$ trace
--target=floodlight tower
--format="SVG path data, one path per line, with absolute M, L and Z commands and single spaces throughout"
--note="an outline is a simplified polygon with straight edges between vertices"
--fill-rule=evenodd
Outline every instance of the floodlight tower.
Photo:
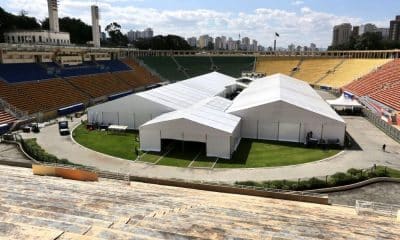
M 100 35 L 99 16 L 99 9 L 97 5 L 92 5 L 91 7 L 92 25 L 92 38 L 94 47 L 100 47 Z
M 49 28 L 50 32 L 59 32 L 59 28 L 58 9 L 58 0 L 47 0 L 48 4 L 49 20 Z

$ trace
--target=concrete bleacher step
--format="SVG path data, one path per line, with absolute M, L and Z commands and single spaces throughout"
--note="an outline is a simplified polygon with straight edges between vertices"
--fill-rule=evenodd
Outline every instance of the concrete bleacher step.
M 18 214 L 0 211 L 0 221 L 5 222 L 9 222 L 21 224 L 28 224 L 32 226 L 39 227 L 45 226 L 47 228 L 56 230 L 82 234 L 88 230 L 90 226 L 77 224 L 63 221 L 57 221 L 49 218 L 33 217 L 28 215 Z
M 42 227 L 37 227 L 26 224 L 15 223 L 7 222 L 0 221 L 0 238 L 6 239 L 10 239 L 39 240 L 54 240 L 64 232 L 58 230 L 54 230 Z
M 156 238 L 149 236 L 143 235 L 138 232 L 134 233 L 121 231 L 119 230 L 107 228 L 97 227 L 92 227 L 86 234 L 85 232 L 85 236 L 93 237 L 101 239 L 112 240 L 116 239 L 121 240 L 128 240 L 132 239 L 139 240 L 147 240 L 160 239 L 164 239 L 162 238 Z
M 71 233 L 68 232 L 64 232 L 62 235 L 57 238 L 57 240 L 100 240 L 100 238 L 98 238 L 91 236 L 87 236 L 79 234 Z
M 19 214 L 23 215 L 28 215 L 32 217 L 41 217 L 50 219 L 82 225 L 93 226 L 109 227 L 113 222 L 103 221 L 98 219 L 90 218 L 62 213 L 55 212 L 51 211 L 35 209 L 18 206 L 12 205 L 2 204 L 0 207 L 0 211 L 6 211 L 9 213 Z

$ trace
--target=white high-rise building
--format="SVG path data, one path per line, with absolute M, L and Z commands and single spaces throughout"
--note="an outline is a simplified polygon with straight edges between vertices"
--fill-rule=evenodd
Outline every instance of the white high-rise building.
M 200 48 L 206 48 L 208 46 L 209 42 L 212 42 L 212 38 L 208 35 L 204 35 L 200 36 L 198 40 L 198 45 L 196 45 Z
M 223 49 L 223 47 L 222 38 L 220 37 L 216 37 L 215 40 L 214 48 L 215 50 L 219 50 Z
M 136 30 L 137 31 L 130 30 L 127 34 L 128 40 L 131 42 L 136 41 L 134 40 L 145 39 L 152 38 L 154 34 L 154 32 L 152 28 L 146 28 L 146 29 L 142 31 Z
M 98 6 L 94 5 L 91 6 L 92 24 L 92 36 L 93 46 L 96 47 L 100 47 L 100 35 L 99 16 L 99 10 Z
M 187 40 L 188 44 L 192 47 L 196 47 L 197 45 L 197 38 L 195 37 L 189 37 L 191 38 L 187 38 Z
M 47 0 L 48 4 L 49 20 L 49 28 L 50 32 L 57 32 L 61 31 L 59 29 L 58 8 L 58 0 Z

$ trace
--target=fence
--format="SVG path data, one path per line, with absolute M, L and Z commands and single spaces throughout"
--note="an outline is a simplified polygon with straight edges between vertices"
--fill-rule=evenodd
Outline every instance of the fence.
M 400 142 L 400 131 L 383 120 L 377 115 L 374 114 L 370 111 L 366 109 L 363 109 L 363 115 L 372 123 L 379 128 L 385 133 L 392 138 L 397 141 Z

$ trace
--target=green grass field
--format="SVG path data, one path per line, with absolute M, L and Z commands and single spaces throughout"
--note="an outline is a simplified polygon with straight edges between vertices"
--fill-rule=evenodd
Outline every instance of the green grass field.
M 325 150 L 317 148 L 307 148 L 300 144 L 258 140 L 242 139 L 238 148 L 230 160 L 219 159 L 214 168 L 246 168 L 269 167 L 293 165 L 320 160 L 337 154 L 340 150 Z M 117 157 L 132 160 L 136 160 L 135 146 L 139 148 L 139 143 L 136 141 L 137 133 L 114 134 L 100 131 L 89 131 L 82 125 L 73 131 L 73 136 L 76 141 L 84 146 L 96 151 Z M 200 167 L 211 168 L 216 160 L 216 157 L 206 157 L 205 154 L 204 144 L 188 142 L 184 143 L 184 148 L 179 142 L 175 142 L 174 147 L 164 156 L 165 152 L 157 153 L 149 152 L 141 156 L 140 161 L 169 166 L 188 167 L 195 157 L 201 152 L 201 153 L 192 164 L 191 167 Z
M 310 162 L 323 159 L 337 154 L 340 150 L 324 150 L 317 148 L 307 148 L 302 145 L 294 143 L 290 143 L 269 141 L 245 139 L 242 139 L 241 142 L 231 160 L 219 159 L 215 167 L 216 168 L 247 168 L 268 167 L 292 165 Z
M 138 134 L 134 133 L 125 133 L 117 134 L 111 133 L 104 131 L 97 131 L 99 130 L 91 131 L 87 130 L 84 125 L 80 125 L 74 130 L 73 135 L 74 139 L 80 144 L 86 147 L 99 152 L 113 156 L 117 157 L 131 160 L 135 160 L 137 156 L 134 149 L 139 144 L 135 140 Z

